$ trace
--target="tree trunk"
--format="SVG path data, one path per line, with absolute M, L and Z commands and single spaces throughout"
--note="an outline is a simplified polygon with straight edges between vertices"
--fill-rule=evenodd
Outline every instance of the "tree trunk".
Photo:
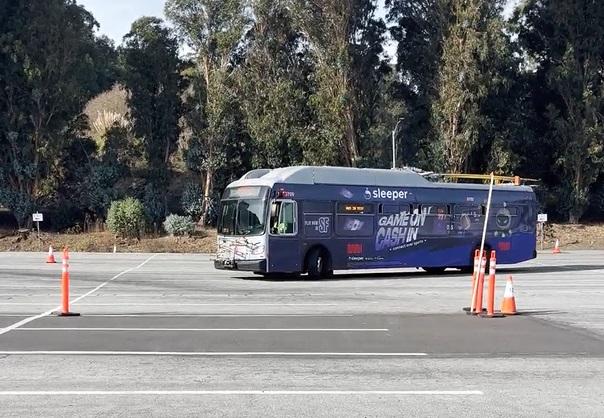
M 360 158 L 358 146 L 358 140 L 355 129 L 354 122 L 354 111 L 349 107 L 347 107 L 345 116 L 346 120 L 346 139 L 348 152 L 349 162 L 350 167 L 357 167 L 359 158 Z
M 578 213 L 573 209 L 572 208 L 569 212 L 569 223 L 572 224 L 578 224 L 579 222 L 580 217 Z
M 210 204 L 210 194 L 212 189 L 213 175 L 213 169 L 208 169 L 205 176 L 204 183 L 202 214 L 200 220 L 201 227 L 205 227 L 207 220 L 209 212 Z

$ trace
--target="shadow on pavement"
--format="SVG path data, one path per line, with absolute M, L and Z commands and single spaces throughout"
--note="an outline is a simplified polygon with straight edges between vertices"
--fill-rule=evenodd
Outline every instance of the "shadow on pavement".
M 511 267 L 498 268 L 496 272 L 505 273 L 551 273 L 569 271 L 579 271 L 600 270 L 604 270 L 604 265 L 560 265 L 556 266 L 533 266 Z
M 448 270 L 440 274 L 431 274 L 421 270 L 416 271 L 398 272 L 350 273 L 336 274 L 330 278 L 319 280 L 311 280 L 302 275 L 279 274 L 263 276 L 235 276 L 231 278 L 252 281 L 282 282 L 315 281 L 333 281 L 359 279 L 364 280 L 408 279 L 420 278 L 426 276 L 432 277 L 436 276 L 445 278 L 450 277 L 472 275 L 458 270 Z M 497 273 L 503 274 L 526 273 L 547 273 L 598 270 L 604 270 L 604 265 L 560 265 L 558 266 L 538 266 L 510 267 L 498 268 Z

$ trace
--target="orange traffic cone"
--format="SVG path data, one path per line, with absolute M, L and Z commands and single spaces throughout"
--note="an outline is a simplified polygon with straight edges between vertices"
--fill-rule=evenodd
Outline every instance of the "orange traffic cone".
M 560 254 L 561 252 L 559 245 L 559 239 L 556 239 L 555 244 L 555 246 L 552 252 L 554 254 Z
M 46 263 L 56 263 L 55 256 L 54 258 L 53 250 L 52 246 L 49 246 L 49 249 L 47 258 Z
M 69 253 L 66 247 L 63 252 L 62 263 L 61 290 L 61 307 L 60 311 L 54 313 L 59 316 L 79 316 L 79 313 L 71 312 L 69 309 L 69 286 L 70 288 L 69 266 L 68 261 L 69 257 Z
M 501 308 L 501 313 L 505 315 L 516 315 L 517 313 L 516 305 L 515 300 L 512 276 L 510 275 L 507 280 L 505 290 L 504 296 Z

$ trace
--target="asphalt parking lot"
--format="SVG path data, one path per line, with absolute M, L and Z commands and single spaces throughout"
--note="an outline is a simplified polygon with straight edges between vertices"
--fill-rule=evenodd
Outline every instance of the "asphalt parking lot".
M 469 318 L 461 310 L 470 300 L 470 277 L 456 272 L 437 276 L 414 270 L 342 273 L 327 281 L 267 280 L 251 274 L 215 271 L 209 256 L 176 254 L 72 254 L 70 262 L 72 311 L 81 313 L 80 317 L 57 317 L 49 314 L 59 306 L 61 264 L 46 265 L 44 253 L 0 253 L 0 398 L 3 416 L 141 416 L 261 416 L 542 416 L 603 416 L 604 408 L 604 250 L 543 254 L 533 261 L 498 270 L 497 305 L 501 300 L 507 274 L 514 277 L 519 316 L 496 319 Z

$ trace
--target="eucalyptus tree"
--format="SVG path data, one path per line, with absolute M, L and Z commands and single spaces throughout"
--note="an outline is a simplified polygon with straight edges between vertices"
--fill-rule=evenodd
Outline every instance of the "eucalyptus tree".
M 148 168 L 149 181 L 145 193 L 145 201 L 149 214 L 155 225 L 159 225 L 165 215 L 167 208 L 166 194 L 169 177 L 170 159 L 178 144 L 182 78 L 180 74 L 181 64 L 178 54 L 179 46 L 177 38 L 171 29 L 167 27 L 161 19 L 153 17 L 143 17 L 134 22 L 129 33 L 124 36 L 124 44 L 120 51 L 120 56 L 123 73 L 122 81 L 128 93 L 128 105 L 134 133 L 141 139 Z
M 468 171 L 471 167 L 472 155 L 480 149 L 481 142 L 491 130 L 493 123 L 491 115 L 486 111 L 485 106 L 489 97 L 497 96 L 504 85 L 504 78 L 501 73 L 501 62 L 506 56 L 508 43 L 501 14 L 503 1 L 477 0 L 458 0 L 450 2 L 451 21 L 443 37 L 441 62 L 438 70 L 437 95 L 432 105 L 432 115 L 438 140 L 436 156 L 441 155 L 440 166 L 448 171 L 455 172 Z
M 589 205 L 590 191 L 604 172 L 604 8 L 599 0 L 526 0 L 517 10 L 514 18 L 520 44 L 530 60 L 531 72 L 535 80 L 534 88 L 541 93 L 537 96 L 535 106 L 542 116 L 541 124 L 547 127 L 543 132 L 546 141 L 539 148 L 545 153 L 554 148 L 554 168 L 561 170 L 557 179 L 561 184 L 556 204 L 566 212 L 570 222 L 577 223 Z
M 432 106 L 438 94 L 438 75 L 441 63 L 443 43 L 451 19 L 450 0 L 386 0 L 385 5 L 388 12 L 387 16 L 388 22 L 392 24 L 389 29 L 392 38 L 397 42 L 396 57 L 396 69 L 399 80 L 395 94 L 397 99 L 404 103 L 407 110 L 404 123 L 398 132 L 399 136 L 404 138 L 405 147 L 402 151 L 406 161 L 432 171 L 435 158 L 433 144 L 435 137 L 432 115 Z
M 70 142 L 76 140 L 72 126 L 79 122 L 79 117 L 87 101 L 94 95 L 110 86 L 113 82 L 110 67 L 114 47 L 105 39 L 97 38 L 94 33 L 97 23 L 91 14 L 72 0 L 51 0 L 40 2 L 15 0 L 0 2 L 0 150 L 0 203 L 12 210 L 21 226 L 25 224 L 35 206 L 52 202 L 63 175 L 61 155 Z
M 385 23 L 376 16 L 377 2 L 372 0 L 291 0 L 297 23 L 308 42 L 315 64 L 314 80 L 316 87 L 309 100 L 317 118 L 317 135 L 304 147 L 305 159 L 315 164 L 340 164 L 355 166 L 360 165 L 363 149 L 361 142 L 363 130 L 368 129 L 374 116 L 377 86 L 381 80 L 385 71 L 382 55 L 385 30 Z
M 242 54 L 242 71 L 238 74 L 243 108 L 245 114 L 246 126 L 254 146 L 253 167 L 275 167 L 293 165 L 303 162 L 303 147 L 314 135 L 312 112 L 308 102 L 312 89 L 311 77 L 313 70 L 313 62 L 304 39 L 296 26 L 295 20 L 286 0 L 255 0 L 251 1 L 253 23 L 245 38 Z
M 191 52 L 193 68 L 189 70 L 190 86 L 187 99 L 188 110 L 185 116 L 187 139 L 187 161 L 190 169 L 199 173 L 202 177 L 204 195 L 206 199 L 200 222 L 204 223 L 209 211 L 209 199 L 213 194 L 214 183 L 217 179 L 237 173 L 237 167 L 244 165 L 240 153 L 247 145 L 242 130 L 241 114 L 236 87 L 235 70 L 235 59 L 245 33 L 251 24 L 246 0 L 167 0 L 165 7 L 165 15 L 171 21 Z M 219 172 L 226 167 L 229 173 Z

